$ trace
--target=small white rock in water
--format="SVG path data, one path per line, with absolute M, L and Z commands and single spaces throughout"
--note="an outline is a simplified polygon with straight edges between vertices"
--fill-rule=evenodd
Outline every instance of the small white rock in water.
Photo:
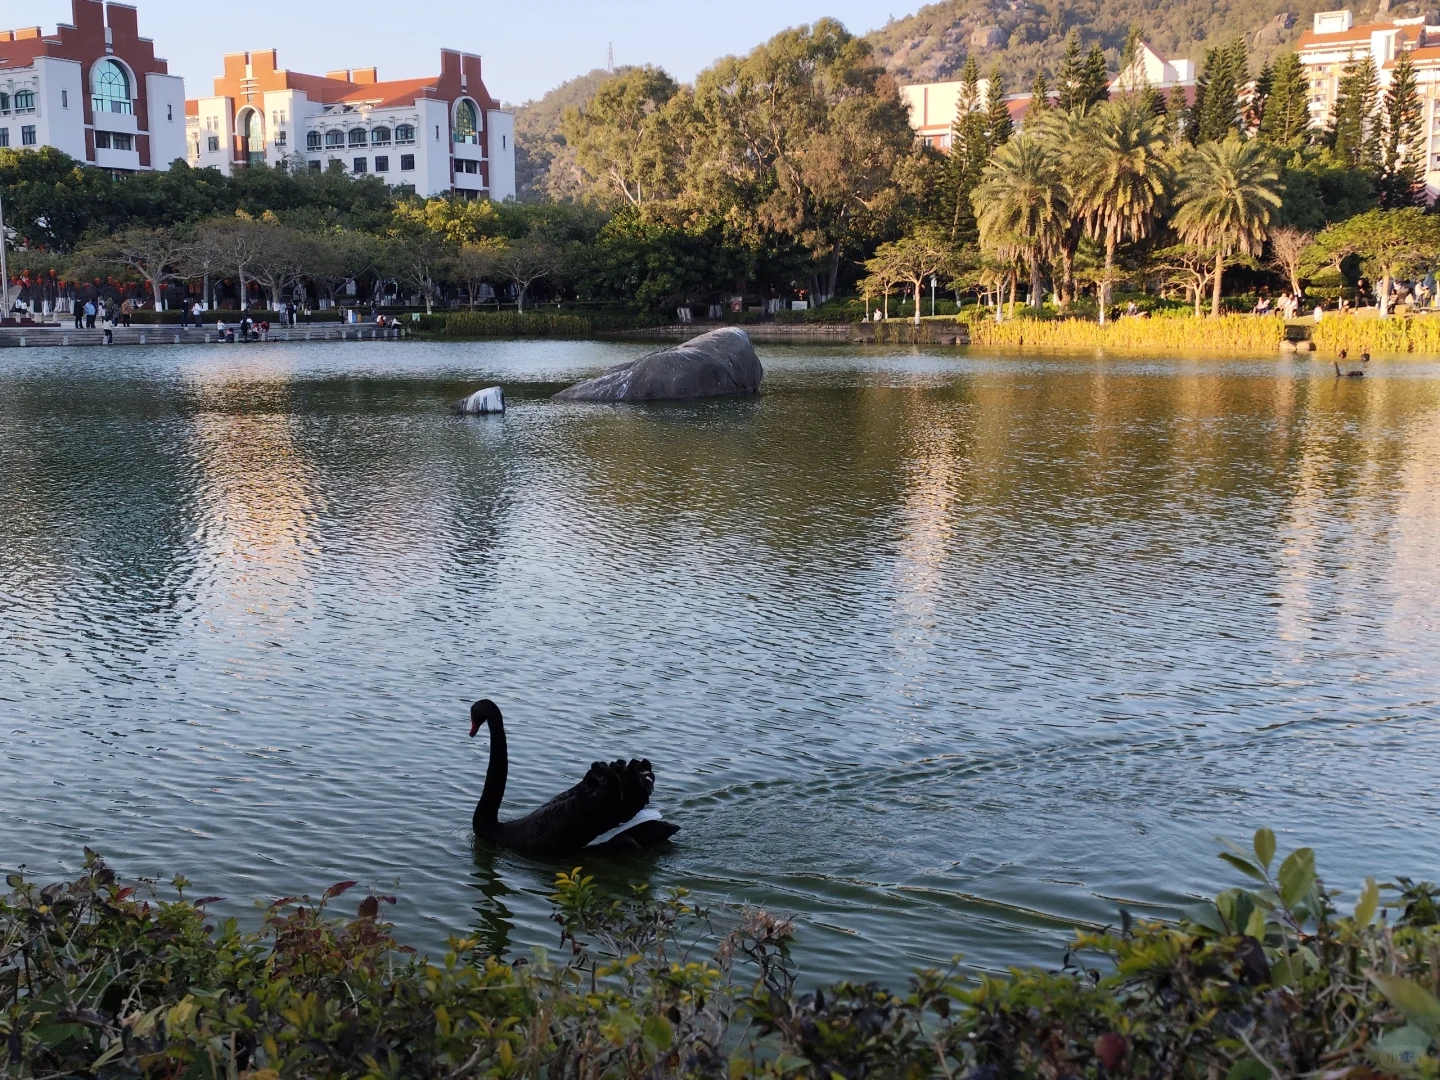
M 505 410 L 505 401 L 503 388 L 496 386 L 479 390 L 458 402 L 457 411 L 463 414 L 503 414 Z

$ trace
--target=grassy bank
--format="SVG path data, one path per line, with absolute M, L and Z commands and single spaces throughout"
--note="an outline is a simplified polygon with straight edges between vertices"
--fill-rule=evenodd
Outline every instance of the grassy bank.
M 1112 930 L 1079 934 L 1058 970 L 1016 969 L 1003 978 L 924 970 L 901 992 L 847 982 L 805 994 L 790 951 L 793 925 L 760 911 L 731 910 L 725 925 L 684 896 L 606 895 L 578 871 L 558 876 L 554 897 L 559 950 L 522 959 L 486 955 L 475 939 L 455 938 L 443 957 L 422 959 L 399 944 L 380 914 L 394 898 L 366 895 L 350 918 L 336 916 L 354 882 L 338 882 L 318 898 L 284 898 L 266 908 L 262 927 L 251 932 L 206 914 L 215 898 L 183 899 L 187 882 L 124 884 L 92 853 L 80 878 L 42 888 L 13 874 L 0 911 L 0 1077 L 333 1078 L 469 1077 L 626 1078 L 857 1078 L 1160 1077 L 1239 1080 L 1307 1076 L 1338 1080 L 1440 1075 L 1435 1049 L 1440 1033 L 1440 892 L 1430 885 L 1366 883 L 1346 900 L 1320 882 L 1310 848 L 1277 859 L 1274 834 L 1261 829 L 1250 847 L 1221 854 L 1246 882 L 1188 910 L 1178 925 L 1133 921 L 1121 911 Z
M 664 324 L 665 320 L 653 315 L 624 312 L 582 312 L 578 313 L 545 311 L 526 312 L 504 311 L 498 312 L 461 311 L 422 316 L 416 325 L 418 332 L 427 336 L 455 338 L 524 337 L 586 338 L 601 333 L 612 333 Z
M 1280 319 L 1238 315 L 1223 315 L 1217 318 L 1196 318 L 1188 316 L 1166 316 L 1150 318 L 1121 318 L 1102 326 L 1097 321 L 1082 319 L 1036 319 L 1023 316 L 998 323 L 984 317 L 972 319 L 968 324 L 973 345 L 1062 349 L 1095 349 L 1146 350 L 1162 352 L 1214 351 L 1264 353 L 1277 351 L 1285 335 L 1285 325 Z
M 1383 353 L 1419 353 L 1440 354 L 1440 315 L 1383 318 L 1349 315 L 1326 315 L 1314 329 L 1312 339 L 1321 352 L 1335 352 L 1342 348 L 1357 356 L 1362 352 Z

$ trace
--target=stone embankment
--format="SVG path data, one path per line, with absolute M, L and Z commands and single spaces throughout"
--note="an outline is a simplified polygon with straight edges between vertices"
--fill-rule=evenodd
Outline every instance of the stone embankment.
M 0 327 L 0 348 L 103 346 L 107 344 L 104 330 L 99 328 L 79 330 L 68 327 Z M 274 328 L 259 340 L 268 342 L 396 340 L 404 331 L 364 325 L 321 325 L 312 324 L 288 328 Z M 219 336 L 214 326 L 182 329 L 178 326 L 162 324 L 116 328 L 111 331 L 112 345 L 215 344 Z

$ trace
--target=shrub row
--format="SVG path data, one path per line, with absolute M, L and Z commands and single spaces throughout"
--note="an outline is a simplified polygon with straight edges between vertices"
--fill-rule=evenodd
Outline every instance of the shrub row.
M 1172 352 L 1215 351 L 1262 353 L 1275 352 L 1285 335 L 1285 324 L 1280 318 L 1233 315 L 1199 319 L 1184 314 L 1145 318 L 1120 318 L 1101 326 L 1097 321 L 1081 319 L 1035 319 L 1021 316 L 998 323 L 987 317 L 972 318 L 968 323 L 972 343 L 980 345 L 1066 349 L 1088 349 L 1159 350 Z
M 1179 923 L 1135 922 L 1121 911 L 1116 928 L 1078 934 L 1059 969 L 966 977 L 956 969 L 919 971 L 903 992 L 847 982 L 803 994 L 791 952 L 793 924 L 760 911 L 738 910 L 725 931 L 681 891 L 657 900 L 638 887 L 628 896 L 607 895 L 579 871 L 558 876 L 553 898 L 560 950 L 523 959 L 487 955 L 474 938 L 455 938 L 442 958 L 424 959 L 397 943 L 380 912 L 395 898 L 369 895 L 348 919 L 332 910 L 354 882 L 333 884 L 318 900 L 285 897 L 266 908 L 257 931 L 210 919 L 206 907 L 217 898 L 183 899 L 188 882 L 177 876 L 171 900 L 151 881 L 126 886 L 91 852 L 80 878 L 43 887 L 12 874 L 0 915 L 0 1077 L 335 1078 L 467 1077 L 628 1078 L 1005 1078 L 1160 1077 L 1239 1080 L 1309 1076 L 1337 1080 L 1440 1075 L 1434 1047 L 1440 1035 L 1440 889 L 1404 879 L 1382 886 L 1369 879 L 1345 908 L 1317 874 L 1313 850 L 1301 847 L 1277 862 L 1275 835 L 1262 828 L 1248 848 L 1231 847 L 1220 856 L 1249 880 L 1186 912 Z
M 462 311 L 421 317 L 415 328 L 420 332 L 454 338 L 527 337 L 585 338 L 599 333 L 618 332 L 663 324 L 668 320 L 658 316 L 620 311 L 574 313 L 539 311 L 524 312 L 506 311 L 494 312 Z
M 134 312 L 130 316 L 133 325 L 179 325 L 181 321 L 179 309 L 159 312 L 148 309 Z M 202 323 L 213 325 L 217 320 L 222 319 L 229 324 L 238 322 L 243 313 L 238 310 L 213 310 L 203 312 L 201 316 Z M 297 315 L 297 321 L 301 323 L 328 323 L 339 322 L 342 317 L 338 309 L 313 312 L 309 315 Z M 282 319 L 279 312 L 265 310 L 252 310 L 248 313 L 254 321 L 268 321 L 273 325 L 278 325 Z M 55 317 L 63 322 L 66 316 L 62 314 Z
M 1327 315 L 1314 328 L 1312 337 L 1318 349 L 1324 351 L 1337 351 L 1343 348 L 1356 355 L 1365 351 L 1376 353 L 1440 353 L 1440 315 L 1400 316 L 1384 319 L 1346 315 Z

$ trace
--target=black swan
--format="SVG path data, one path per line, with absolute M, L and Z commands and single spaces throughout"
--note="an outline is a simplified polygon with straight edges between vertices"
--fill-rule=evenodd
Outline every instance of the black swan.
M 1364 376 L 1363 370 L 1354 370 L 1342 371 L 1337 362 L 1332 362 L 1333 366 L 1335 370 L 1337 379 L 1342 377 L 1349 378 L 1360 378 Z
M 508 751 L 501 712 L 493 702 L 485 698 L 471 706 L 471 738 L 485 725 L 490 729 L 490 756 L 483 791 L 473 815 L 473 830 L 480 839 L 526 853 L 543 855 L 575 852 L 590 847 L 611 850 L 634 849 L 665 841 L 679 831 L 679 826 L 663 821 L 658 810 L 647 806 L 654 786 L 654 773 L 649 760 L 594 762 L 582 781 L 521 818 L 502 822 L 497 819 L 508 776 Z

